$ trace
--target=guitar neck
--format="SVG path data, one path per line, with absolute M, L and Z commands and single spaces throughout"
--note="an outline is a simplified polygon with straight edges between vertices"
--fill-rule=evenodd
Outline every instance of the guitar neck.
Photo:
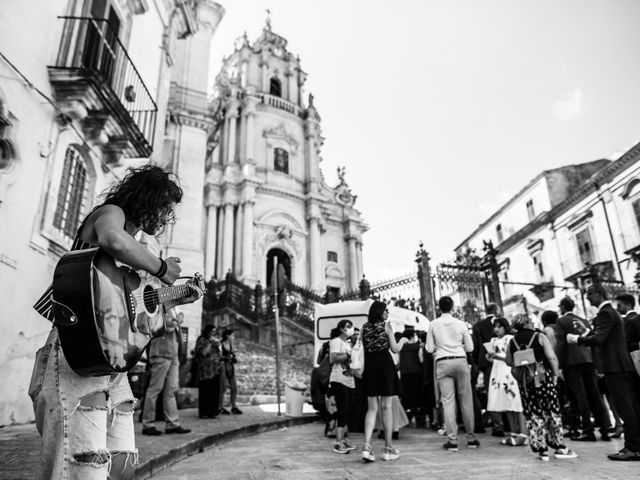
M 162 304 L 189 296 L 191 294 L 191 290 L 187 284 L 183 284 L 176 286 L 169 286 L 156 289 L 157 298 L 158 304 Z

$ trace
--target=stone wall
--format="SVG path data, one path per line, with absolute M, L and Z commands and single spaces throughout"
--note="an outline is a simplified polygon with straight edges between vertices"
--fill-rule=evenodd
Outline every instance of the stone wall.
M 276 395 L 276 372 L 275 349 L 238 339 L 234 347 L 238 361 L 236 367 L 239 395 Z M 303 357 L 282 356 L 282 373 L 281 378 L 285 381 L 291 380 L 303 382 L 309 385 L 313 363 L 313 356 Z M 284 395 L 284 386 L 282 391 Z

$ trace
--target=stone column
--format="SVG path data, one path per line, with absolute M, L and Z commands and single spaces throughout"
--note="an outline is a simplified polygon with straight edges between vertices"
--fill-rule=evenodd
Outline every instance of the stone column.
M 315 217 L 309 217 L 309 236 L 310 258 L 310 266 L 311 273 L 310 277 L 311 289 L 316 292 L 321 292 L 322 286 L 322 282 L 321 277 L 322 273 L 322 262 L 321 264 L 322 254 L 320 244 L 321 240 L 320 237 L 319 220 Z
M 358 280 L 362 279 L 364 272 L 363 260 L 362 253 L 362 248 L 363 244 L 360 240 L 356 245 L 357 255 L 357 264 Z
M 349 290 L 352 291 L 358 288 L 358 282 L 359 278 L 358 276 L 356 244 L 356 239 L 353 237 L 348 237 L 349 261 L 349 276 L 350 280 L 349 285 Z
M 233 206 L 231 203 L 226 203 L 224 209 L 224 226 L 222 250 L 222 272 L 223 276 L 233 267 L 232 263 L 233 259 L 233 227 L 234 223 Z
M 217 258 L 216 269 L 216 273 L 215 275 L 217 279 L 222 279 L 226 273 L 223 269 L 223 260 L 222 262 L 223 254 L 224 237 L 225 215 L 225 210 L 222 206 L 219 210 L 219 220 L 218 225 L 219 225 L 217 237 L 217 245 L 216 252 Z
M 246 160 L 250 162 L 254 160 L 254 112 L 248 112 L 246 122 Z
M 213 205 L 207 206 L 207 226 L 206 237 L 205 260 L 205 279 L 208 280 L 215 275 L 215 262 L 217 242 L 217 207 Z
M 253 216 L 253 207 L 254 203 L 253 200 L 248 200 L 244 205 L 243 221 L 242 254 L 242 273 L 245 280 L 253 277 L 253 237 L 254 233 Z
M 243 225 L 242 219 L 243 213 L 243 206 L 238 204 L 235 219 L 234 252 L 233 271 L 237 278 L 241 274 L 240 270 L 242 266 L 242 257 L 241 259 L 242 251 Z
M 227 154 L 227 164 L 233 164 L 235 160 L 236 146 L 236 125 L 237 113 L 233 110 L 229 115 L 228 119 L 229 125 L 228 133 Z

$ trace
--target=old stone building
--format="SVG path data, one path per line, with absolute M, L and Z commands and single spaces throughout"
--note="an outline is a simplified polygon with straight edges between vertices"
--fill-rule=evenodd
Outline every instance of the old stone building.
M 0 327 L 0 381 L 5 391 L 0 397 L 0 425 L 31 420 L 33 415 L 27 392 L 35 352 L 44 342 L 51 325 L 31 308 L 34 302 L 50 283 L 55 265 L 62 254 L 68 250 L 80 221 L 92 208 L 103 189 L 121 177 L 126 167 L 150 161 L 175 167 L 185 183 L 185 208 L 202 212 L 202 188 L 207 132 L 211 123 L 206 117 L 206 94 L 210 40 L 225 10 L 211 0 L 51 0 L 35 2 L 3 0 L 0 18 L 0 218 Z M 185 273 L 202 269 L 200 231 L 186 232 L 178 238 L 145 239 L 152 251 L 185 256 Z M 198 305 L 188 312 L 188 325 L 200 326 Z M 200 176 L 180 168 L 191 162 L 200 162 Z
M 614 161 L 604 160 L 563 167 L 541 173 L 468 236 L 455 250 L 459 258 L 474 252 L 481 252 L 485 241 L 491 241 L 497 250 L 501 298 L 505 315 L 510 317 L 518 313 L 527 313 L 536 318 L 545 310 L 556 310 L 561 297 L 569 296 L 576 302 L 578 313 L 589 316 L 593 313 L 584 296 L 584 287 L 596 279 L 605 283 L 612 293 L 619 291 L 630 291 L 635 294 L 640 246 L 640 165 L 640 147 L 637 145 Z
M 273 31 L 269 19 L 257 41 L 250 42 L 246 34 L 237 41 L 234 52 L 225 58 L 215 82 L 215 96 L 211 109 L 216 124 L 209 138 L 205 185 L 206 228 L 204 232 L 206 277 L 222 278 L 229 270 L 247 285 L 270 285 L 274 257 L 284 266 L 286 274 L 292 282 L 322 294 L 328 292 L 335 295 L 356 289 L 362 276 L 362 235 L 368 228 L 354 204 L 357 199 L 346 184 L 344 168 L 339 170 L 339 184 L 332 188 L 325 183 L 320 167 L 322 142 L 321 120 L 312 95 L 307 96 L 304 91 L 306 76 L 299 58 L 288 49 L 287 40 Z

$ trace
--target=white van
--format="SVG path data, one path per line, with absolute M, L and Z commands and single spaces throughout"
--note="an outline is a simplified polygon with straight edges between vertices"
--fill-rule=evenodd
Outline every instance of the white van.
M 315 304 L 314 313 L 314 367 L 318 366 L 317 362 L 318 354 L 323 343 L 330 339 L 330 331 L 336 327 L 339 321 L 343 319 L 349 319 L 356 328 L 361 329 L 363 324 L 367 321 L 370 306 L 374 300 L 367 300 L 363 301 L 349 301 L 327 304 Z M 428 330 L 430 320 L 419 312 L 388 305 L 389 316 L 388 320 L 392 325 L 395 332 L 403 332 L 406 325 L 412 325 L 417 330 Z

